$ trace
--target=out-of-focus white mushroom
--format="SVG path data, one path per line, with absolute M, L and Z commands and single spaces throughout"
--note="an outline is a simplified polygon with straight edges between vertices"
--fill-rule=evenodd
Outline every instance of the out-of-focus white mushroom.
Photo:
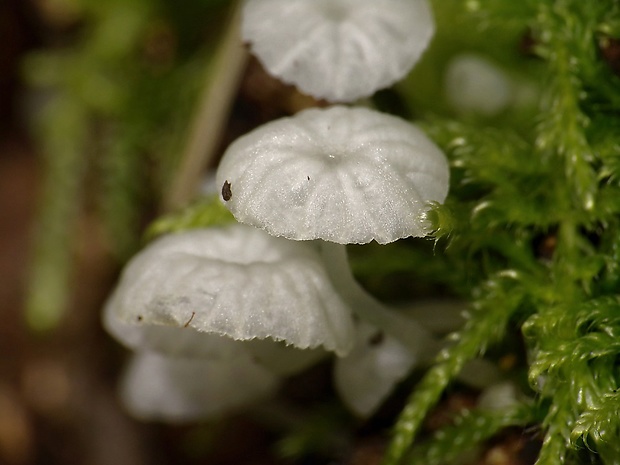
M 238 221 L 264 229 L 271 234 L 297 240 L 321 239 L 342 244 L 376 241 L 383 244 L 411 236 L 424 236 L 430 231 L 425 216 L 432 202 L 443 202 L 449 189 L 449 167 L 444 153 L 416 126 L 399 118 L 368 109 L 336 106 L 328 109 L 309 109 L 290 117 L 271 122 L 236 140 L 225 153 L 216 174 L 226 205 Z
M 251 49 L 269 72 L 283 81 L 296 86 L 303 92 L 315 97 L 332 101 L 351 101 L 371 95 L 378 90 L 389 86 L 404 77 L 418 60 L 427 47 L 434 32 L 434 23 L 431 10 L 427 0 L 247 0 L 243 10 L 242 33 L 243 39 L 250 44 Z
M 357 342 L 352 351 L 346 357 L 337 359 L 334 364 L 334 383 L 339 394 L 344 403 L 357 415 L 364 417 L 370 416 L 393 389 L 394 385 L 405 378 L 410 371 L 419 361 L 417 356 L 404 344 L 370 325 L 361 322 L 358 326 Z
M 273 394 L 279 385 L 279 378 L 251 360 L 249 356 L 238 355 L 233 361 L 178 358 L 154 352 L 139 352 L 134 354 L 122 379 L 120 388 L 121 398 L 126 408 L 133 416 L 146 420 L 158 420 L 172 422 L 185 422 L 217 416 L 258 401 Z
M 106 306 L 104 322 L 113 333 L 131 347 L 152 348 L 171 352 L 176 350 L 168 346 L 178 340 L 180 345 L 193 347 L 196 343 L 195 336 L 168 338 L 165 329 L 179 329 L 229 337 L 235 340 L 272 339 L 303 349 L 320 347 L 344 356 L 353 344 L 353 325 L 351 311 L 334 289 L 324 269 L 322 259 L 313 244 L 293 242 L 271 236 L 259 230 L 238 224 L 225 227 L 190 231 L 158 239 L 132 259 L 124 271 L 119 284 Z M 188 356 L 187 349 L 180 348 L 176 352 Z M 135 331 L 140 326 L 145 327 L 144 331 Z
M 447 68 L 445 76 L 445 87 L 446 97 L 456 110 L 462 113 L 472 113 L 491 117 L 503 111 L 512 102 L 514 91 L 513 86 L 508 76 L 495 64 L 483 57 L 472 54 L 461 54 L 452 59 Z

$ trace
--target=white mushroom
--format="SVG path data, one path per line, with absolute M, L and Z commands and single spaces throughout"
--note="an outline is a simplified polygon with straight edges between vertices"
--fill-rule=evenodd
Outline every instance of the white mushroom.
M 176 422 L 186 422 L 225 414 L 274 394 L 280 379 L 253 361 L 250 357 L 239 354 L 234 361 L 177 358 L 154 352 L 139 352 L 132 357 L 123 377 L 120 388 L 122 401 L 127 409 L 133 416 L 146 420 L 162 420 Z
M 264 229 L 271 234 L 297 240 L 321 239 L 342 244 L 376 241 L 383 244 L 411 236 L 424 236 L 430 231 L 425 216 L 431 202 L 443 202 L 449 189 L 449 170 L 445 155 L 422 131 L 412 124 L 396 117 L 367 109 L 336 106 L 328 109 L 308 109 L 294 116 L 269 123 L 238 139 L 229 147 L 220 163 L 216 176 L 228 208 L 239 221 Z
M 354 311 L 369 322 L 408 344 L 415 352 L 425 347 L 430 354 L 438 348 L 429 332 L 413 321 L 389 310 L 362 290 L 351 276 L 344 247 L 337 244 L 377 242 L 388 243 L 404 237 L 426 235 L 429 230 L 426 214 L 432 202 L 442 202 L 448 193 L 449 173 L 447 161 L 440 149 L 417 128 L 404 120 L 363 108 L 333 107 L 325 110 L 313 109 L 268 124 L 240 138 L 227 149 L 215 176 L 222 187 L 222 198 L 237 220 L 264 229 L 271 234 L 297 240 L 323 239 L 319 243 L 327 269 L 335 285 Z
M 104 321 L 110 331 L 131 347 L 148 348 L 188 356 L 199 343 L 194 335 L 167 337 L 167 330 L 184 330 L 230 337 L 235 340 L 272 339 L 303 349 L 320 347 L 344 356 L 353 344 L 353 324 L 350 310 L 334 289 L 324 269 L 320 255 L 311 243 L 297 243 L 273 237 L 259 230 L 238 224 L 225 227 L 190 231 L 158 239 L 132 259 L 124 271 L 119 284 L 105 309 Z M 207 347 L 201 349 L 206 356 L 212 350 Z M 181 347 L 170 346 L 176 340 Z
M 495 64 L 483 57 L 472 54 L 461 54 L 452 59 L 448 65 L 445 76 L 445 87 L 446 97 L 456 110 L 462 113 L 472 113 L 490 117 L 496 115 L 507 108 L 514 96 L 513 86 L 508 76 Z
M 427 0 L 247 0 L 243 10 L 242 36 L 268 72 L 287 83 L 294 84 L 303 92 L 315 97 L 332 101 L 351 101 L 371 95 L 376 91 L 389 86 L 404 77 L 418 60 L 427 47 L 434 32 L 434 23 L 431 10 Z

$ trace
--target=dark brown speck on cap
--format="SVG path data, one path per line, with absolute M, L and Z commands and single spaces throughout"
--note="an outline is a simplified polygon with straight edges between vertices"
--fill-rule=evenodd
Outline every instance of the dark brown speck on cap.
M 222 190 L 222 197 L 224 201 L 228 201 L 232 198 L 231 184 L 226 180 L 223 185 Z

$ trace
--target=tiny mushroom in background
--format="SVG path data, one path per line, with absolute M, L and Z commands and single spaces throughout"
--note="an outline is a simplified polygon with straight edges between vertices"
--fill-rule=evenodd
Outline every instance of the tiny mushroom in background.
M 445 75 L 445 92 L 448 102 L 459 112 L 465 114 L 478 114 L 489 117 L 499 114 L 511 104 L 514 97 L 515 89 L 508 76 L 495 64 L 484 57 L 473 54 L 461 54 L 453 58 L 448 64 Z
M 430 332 L 413 320 L 388 309 L 365 292 L 355 281 L 348 266 L 345 243 L 363 244 L 374 240 L 382 244 L 411 236 L 425 236 L 430 228 L 426 215 L 432 202 L 443 202 L 449 189 L 449 169 L 445 155 L 420 129 L 402 119 L 367 109 L 336 106 L 326 109 L 308 109 L 294 116 L 269 123 L 240 138 L 229 147 L 222 159 L 216 175 L 219 184 L 223 186 L 222 199 L 237 220 L 263 229 L 273 235 L 295 240 L 315 240 L 322 251 L 325 265 L 335 286 L 348 304 L 362 319 L 404 343 L 420 360 L 433 355 L 439 347 Z
M 182 356 L 211 356 L 219 351 L 209 346 L 220 342 L 205 342 L 204 348 L 194 334 L 172 338 L 167 332 L 180 329 L 192 329 L 204 335 L 221 336 L 240 341 L 269 338 L 302 349 L 321 347 L 343 356 L 352 348 L 354 327 L 351 312 L 335 290 L 323 267 L 320 255 L 313 244 L 299 244 L 269 235 L 257 229 L 238 224 L 233 224 L 225 227 L 189 231 L 157 239 L 130 261 L 104 311 L 104 323 L 109 331 L 127 345 L 135 349 L 157 350 Z M 230 352 L 230 340 L 223 351 Z
M 316 98 L 336 102 L 347 102 L 372 95 L 375 91 L 389 86 L 404 77 L 419 59 L 427 47 L 434 32 L 434 21 L 428 0 L 247 0 L 243 9 L 242 36 L 270 74 Z

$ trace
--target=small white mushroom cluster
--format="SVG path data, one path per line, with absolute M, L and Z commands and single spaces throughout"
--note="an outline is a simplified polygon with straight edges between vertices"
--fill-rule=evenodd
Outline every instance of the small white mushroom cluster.
M 411 236 L 420 237 L 429 233 L 428 211 L 432 203 L 443 203 L 448 192 L 449 172 L 446 156 L 420 129 L 402 119 L 365 108 L 336 106 L 325 109 L 312 109 L 264 125 L 231 144 L 222 159 L 216 175 L 222 201 L 241 224 L 186 232 L 158 239 L 130 262 L 106 308 L 104 320 L 108 331 L 138 353 L 125 379 L 123 391 L 126 402 L 137 415 L 152 418 L 181 419 L 220 413 L 273 393 L 280 380 L 331 353 L 335 354 L 334 369 L 335 386 L 345 402 L 357 415 L 370 415 L 412 367 L 434 355 L 440 346 L 431 333 L 414 320 L 383 306 L 360 287 L 349 270 L 345 244 L 387 243 Z M 247 0 L 243 28 L 245 37 L 270 69 L 297 70 L 286 78 L 314 95 L 335 100 L 348 100 L 369 94 L 401 77 L 422 53 L 434 28 L 427 0 Z M 274 46 L 287 44 L 286 56 L 277 58 Z M 316 55 L 318 39 L 329 42 L 329 48 Z M 377 64 L 381 57 L 387 57 L 393 62 Z M 261 35 L 267 30 L 274 34 L 268 40 Z

